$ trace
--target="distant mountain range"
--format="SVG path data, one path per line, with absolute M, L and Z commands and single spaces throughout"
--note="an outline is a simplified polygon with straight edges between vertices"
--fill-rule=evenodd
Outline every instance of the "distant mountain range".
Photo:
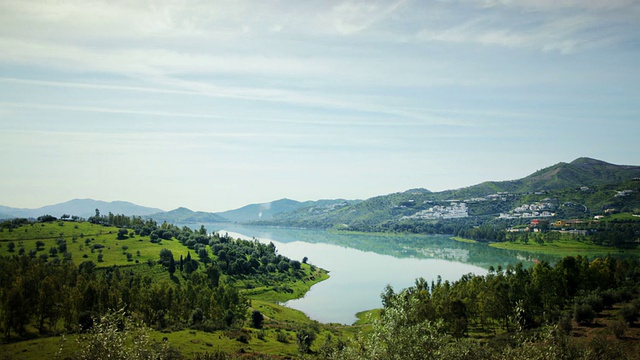
M 289 199 L 282 199 L 273 202 L 248 205 L 238 209 L 217 213 L 219 215 L 233 222 L 238 222 L 243 223 L 269 220 L 277 215 L 294 211 L 301 209 L 313 207 L 320 207 L 345 206 L 359 201 L 357 200 L 346 200 L 342 199 L 332 200 L 322 200 L 301 202 Z
M 64 214 L 73 215 L 85 218 L 95 215 L 95 209 L 99 209 L 102 215 L 110 212 L 114 214 L 121 214 L 143 216 L 164 211 L 157 208 L 146 207 L 123 201 L 118 201 L 108 202 L 90 199 L 75 199 L 66 202 L 42 207 L 34 209 L 28 209 L 14 208 L 0 205 L 0 219 L 5 218 L 36 218 L 43 215 L 51 215 L 56 217 L 60 217 Z
M 95 208 L 103 214 L 109 213 L 141 216 L 171 223 L 196 223 L 229 222 L 315 227 L 347 226 L 353 228 L 366 228 L 370 225 L 397 221 L 410 217 L 418 212 L 427 210 L 435 204 L 443 205 L 452 200 L 469 202 L 468 216 L 495 216 L 527 201 L 534 201 L 536 193 L 541 199 L 551 192 L 556 201 L 582 202 L 582 206 L 595 211 L 605 207 L 634 207 L 637 190 L 622 197 L 615 196 L 616 192 L 629 188 L 635 188 L 638 182 L 632 180 L 640 178 L 640 166 L 616 165 L 589 158 L 579 158 L 569 163 L 562 162 L 541 170 L 521 179 L 506 181 L 490 181 L 464 188 L 434 193 L 425 189 L 413 189 L 402 192 L 374 197 L 363 201 L 338 199 L 301 202 L 289 199 L 282 199 L 267 203 L 253 204 L 236 209 L 215 213 L 195 211 L 182 207 L 166 212 L 160 209 L 146 207 L 123 201 L 106 202 L 89 199 L 77 199 L 36 209 L 20 209 L 0 206 L 0 218 L 27 217 L 35 218 L 47 214 L 59 217 L 64 214 L 75 215 L 86 218 L 95 214 Z M 492 194 L 512 194 L 498 202 L 485 202 Z M 598 191 L 584 192 L 585 188 L 600 187 Z M 566 214 L 572 213 L 565 209 Z
M 176 224 L 214 223 L 219 222 L 228 222 L 228 220 L 215 213 L 202 212 L 200 211 L 195 212 L 184 207 L 182 207 L 166 212 L 160 212 L 148 215 L 147 218 L 151 218 L 158 222 L 164 222 Z

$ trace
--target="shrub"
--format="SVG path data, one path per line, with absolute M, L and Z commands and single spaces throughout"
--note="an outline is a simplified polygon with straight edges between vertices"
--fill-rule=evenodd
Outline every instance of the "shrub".
M 596 294 L 591 294 L 589 295 L 577 300 L 576 302 L 589 305 L 591 308 L 596 314 L 601 312 L 604 308 L 604 305 L 603 300 L 601 296 Z
M 596 314 L 590 305 L 577 303 L 574 308 L 574 318 L 579 324 L 584 325 L 591 324 L 595 318 Z
M 565 314 L 559 319 L 558 324 L 558 326 L 561 331 L 565 334 L 570 334 L 573 329 L 572 325 L 572 321 L 571 317 L 567 314 Z
M 296 334 L 296 338 L 298 349 L 301 353 L 305 354 L 309 353 L 312 344 L 316 337 L 315 332 L 305 329 L 300 329 Z
M 630 325 L 632 325 L 638 320 L 639 314 L 638 308 L 632 304 L 628 304 L 628 305 L 623 306 L 621 310 L 620 309 L 620 314 L 624 320 L 625 321 Z
M 284 343 L 288 343 L 288 337 L 286 334 L 286 333 L 279 331 L 281 332 L 277 332 L 276 339 L 279 342 Z
M 624 337 L 624 335 L 626 332 L 628 328 L 628 326 L 626 322 L 621 320 L 617 320 L 613 322 L 612 322 L 610 326 L 613 334 L 619 339 Z

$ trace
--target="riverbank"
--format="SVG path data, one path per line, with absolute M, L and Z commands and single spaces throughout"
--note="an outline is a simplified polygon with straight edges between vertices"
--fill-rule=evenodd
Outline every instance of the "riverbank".
M 623 249 L 619 248 L 602 246 L 598 245 L 580 242 L 575 240 L 564 239 L 551 242 L 546 242 L 541 244 L 533 242 L 526 243 L 518 242 L 494 242 L 487 245 L 493 248 L 506 250 L 519 251 L 548 255 L 559 257 L 582 255 L 587 257 L 613 255 L 640 255 L 640 251 L 638 248 L 632 249 Z

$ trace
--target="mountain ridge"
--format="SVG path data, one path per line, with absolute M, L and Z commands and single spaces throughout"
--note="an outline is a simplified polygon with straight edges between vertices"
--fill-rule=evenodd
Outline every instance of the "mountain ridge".
M 463 188 L 432 193 L 411 190 L 373 197 L 361 202 L 328 212 L 298 211 L 278 215 L 270 224 L 277 225 L 311 227 L 338 227 L 362 229 L 369 229 L 382 224 L 412 217 L 421 211 L 427 211 L 435 205 L 444 206 L 453 200 L 461 201 L 479 199 L 469 210 L 469 216 L 493 215 L 497 217 L 499 213 L 510 210 L 509 206 L 518 203 L 513 197 L 524 197 L 528 194 L 533 194 L 608 185 L 640 178 L 640 166 L 612 164 L 591 158 L 581 157 L 569 163 L 561 162 L 537 171 L 521 179 L 502 181 L 489 181 Z M 485 197 L 502 193 L 516 195 L 501 202 L 485 202 Z M 619 199 L 614 199 L 604 203 L 619 204 Z M 585 195 L 578 193 L 578 197 Z
M 122 214 L 130 216 L 142 216 L 163 211 L 162 209 L 142 206 L 126 201 L 117 200 L 109 202 L 87 198 L 82 199 L 76 198 L 65 202 L 44 206 L 32 209 L 26 208 L 16 208 L 0 205 L 0 218 L 24 217 L 25 218 L 36 218 L 43 215 L 50 215 L 59 217 L 65 214 L 87 218 L 96 214 L 94 210 L 99 209 L 102 214 L 106 214 L 110 212 L 116 214 Z
M 145 217 L 161 222 L 165 221 L 169 223 L 180 224 L 207 223 L 228 222 L 228 220 L 214 213 L 199 211 L 193 211 L 185 207 L 180 207 L 173 210 L 151 214 Z

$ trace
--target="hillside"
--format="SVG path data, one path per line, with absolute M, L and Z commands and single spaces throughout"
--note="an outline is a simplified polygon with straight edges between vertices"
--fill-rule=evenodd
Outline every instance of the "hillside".
M 159 222 L 164 222 L 176 224 L 210 223 L 221 222 L 228 222 L 228 220 L 216 214 L 212 213 L 198 211 L 197 213 L 185 207 L 181 207 L 167 212 L 161 212 L 152 214 L 145 216 Z
M 65 202 L 33 209 L 23 209 L 4 206 L 0 206 L 0 218 L 36 218 L 43 215 L 51 215 L 56 217 L 60 217 L 64 214 L 86 218 L 95 215 L 95 210 L 99 209 L 101 213 L 106 214 L 110 212 L 114 214 L 122 214 L 130 216 L 143 216 L 164 211 L 162 209 L 147 207 L 124 201 L 116 201 L 108 202 L 90 199 L 76 199 Z
M 588 158 L 579 158 L 570 163 L 560 163 L 538 171 L 522 179 L 496 182 L 486 182 L 465 188 L 434 193 L 423 189 L 419 189 L 375 197 L 364 201 L 328 211 L 313 211 L 313 209 L 303 209 L 278 215 L 268 223 L 280 225 L 327 228 L 332 227 L 366 230 L 379 229 L 395 222 L 435 221 L 446 219 L 471 218 L 477 217 L 496 218 L 503 213 L 509 213 L 525 205 L 529 208 L 539 208 L 559 216 L 574 217 L 583 217 L 599 214 L 608 208 L 625 209 L 630 212 L 640 208 L 638 181 L 632 180 L 640 177 L 640 166 L 616 165 Z M 631 190 L 626 195 L 620 196 L 625 190 Z
M 558 190 L 570 188 L 577 188 L 583 186 L 592 186 L 616 183 L 640 177 L 640 166 L 616 165 L 590 158 L 582 157 L 568 163 L 562 162 L 538 171 L 522 179 L 503 181 L 489 181 L 476 185 L 460 189 L 440 192 L 444 197 L 455 198 L 481 197 L 500 192 L 521 193 Z
M 335 200 L 322 200 L 301 202 L 289 199 L 281 199 L 272 202 L 257 204 L 252 204 L 233 210 L 216 213 L 218 215 L 233 222 L 245 223 L 271 219 L 275 216 L 280 214 L 292 212 L 305 208 L 316 207 L 320 208 L 324 207 L 331 208 L 338 206 L 345 206 L 355 201 L 339 199 Z

